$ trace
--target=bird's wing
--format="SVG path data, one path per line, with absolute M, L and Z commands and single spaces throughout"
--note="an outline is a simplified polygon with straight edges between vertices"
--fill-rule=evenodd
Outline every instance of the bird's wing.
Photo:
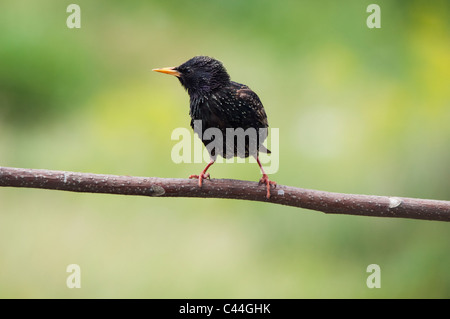
M 264 128 L 269 127 L 267 117 L 263 105 L 258 96 L 255 92 L 251 90 L 248 86 L 233 82 L 232 83 L 235 88 L 236 89 L 232 91 L 235 97 L 238 102 L 238 111 L 239 112 L 235 113 L 240 115 L 237 120 L 243 125 L 250 127 Z
M 268 120 L 263 105 L 258 96 L 255 92 L 251 90 L 248 86 L 234 82 L 231 82 L 233 87 L 230 93 L 235 103 L 236 108 L 231 116 L 234 128 L 241 127 L 245 130 L 249 128 L 266 129 L 268 128 Z M 267 137 L 267 130 L 258 130 L 258 144 L 259 151 L 270 154 L 271 152 L 262 144 Z

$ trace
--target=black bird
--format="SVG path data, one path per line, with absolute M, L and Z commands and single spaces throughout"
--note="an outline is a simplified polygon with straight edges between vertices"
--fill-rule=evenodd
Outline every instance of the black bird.
M 209 152 L 211 160 L 200 175 L 192 175 L 188 178 L 196 178 L 200 187 L 202 186 L 202 180 L 211 177 L 206 171 L 215 161 L 218 154 L 228 159 L 235 156 L 246 157 L 251 156 L 255 157 L 263 175 L 259 184 L 265 184 L 267 189 L 267 198 L 270 198 L 270 186 L 276 186 L 276 182 L 270 181 L 261 164 L 258 155 L 259 151 L 269 153 L 268 149 L 262 145 L 267 136 L 268 121 L 264 108 L 258 96 L 248 86 L 231 81 L 226 69 L 220 61 L 206 56 L 196 56 L 177 67 L 170 67 L 155 69 L 153 71 L 169 74 L 177 77 L 190 96 L 190 106 L 191 126 L 200 137 Z M 208 149 L 208 145 L 213 139 L 208 139 L 203 135 L 208 128 L 218 128 L 222 134 L 223 149 L 219 150 L 215 148 Z M 239 146 L 238 138 L 232 136 L 227 140 L 227 133 L 231 134 L 229 129 L 233 129 L 236 133 L 238 128 L 243 129 L 246 133 L 250 127 L 256 133 L 244 136 L 244 145 Z M 197 124 L 201 124 L 201 131 Z

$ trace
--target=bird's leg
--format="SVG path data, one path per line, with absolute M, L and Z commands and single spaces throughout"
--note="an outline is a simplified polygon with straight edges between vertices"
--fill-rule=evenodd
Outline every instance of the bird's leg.
M 262 178 L 260 179 L 259 184 L 265 184 L 267 189 L 267 194 L 266 196 L 268 200 L 270 197 L 270 190 L 271 186 L 276 187 L 277 183 L 273 181 L 270 181 L 267 174 L 265 172 L 259 160 L 259 157 L 257 157 L 257 162 L 263 174 Z
M 210 174 L 206 172 L 211 165 L 214 164 L 215 160 L 211 159 L 207 166 L 204 169 L 200 174 L 201 175 L 191 175 L 190 174 L 189 179 L 198 179 L 198 183 L 199 187 L 202 187 L 202 180 L 207 178 L 210 179 Z

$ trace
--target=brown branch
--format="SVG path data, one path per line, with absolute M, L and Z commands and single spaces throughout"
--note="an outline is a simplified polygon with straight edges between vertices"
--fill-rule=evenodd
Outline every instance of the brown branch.
M 341 214 L 384 217 L 390 217 L 445 221 L 450 221 L 450 201 L 445 201 L 396 197 L 348 194 L 334 193 L 279 185 L 271 191 L 271 198 L 266 200 L 266 188 L 254 182 L 224 179 L 214 179 L 204 181 L 202 188 L 198 187 L 196 180 L 168 178 L 142 177 L 107 175 L 61 171 L 0 167 L 0 186 L 50 189 L 77 192 L 102 193 L 164 197 L 190 197 L 239 199 L 266 202 L 309 209 L 331 214 Z

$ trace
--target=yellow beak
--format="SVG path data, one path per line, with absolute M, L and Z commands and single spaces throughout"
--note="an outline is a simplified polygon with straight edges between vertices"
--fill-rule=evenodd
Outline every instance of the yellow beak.
M 175 71 L 175 67 L 168 67 L 164 68 L 160 68 L 154 69 L 152 71 L 168 74 L 173 75 L 179 77 L 181 76 L 181 73 L 176 70 Z

